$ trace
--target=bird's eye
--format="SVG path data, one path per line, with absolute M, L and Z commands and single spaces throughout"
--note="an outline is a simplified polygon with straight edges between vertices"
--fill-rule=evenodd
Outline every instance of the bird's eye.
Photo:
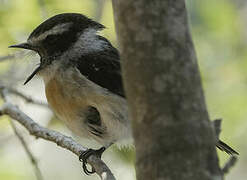
M 52 43 L 56 41 L 57 40 L 57 36 L 55 35 L 48 35 L 45 40 L 48 42 Z

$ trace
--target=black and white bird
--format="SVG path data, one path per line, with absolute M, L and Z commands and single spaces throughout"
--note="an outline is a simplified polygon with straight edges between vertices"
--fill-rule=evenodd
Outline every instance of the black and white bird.
M 32 79 L 35 74 L 41 76 L 45 84 L 45 90 L 47 99 L 50 106 L 58 117 L 66 124 L 71 131 L 80 136 L 94 139 L 104 147 L 97 150 L 90 149 L 81 155 L 82 160 L 85 173 L 94 173 L 86 169 L 86 160 L 90 155 L 95 153 L 101 156 L 105 149 L 115 143 L 123 141 L 127 139 L 131 139 L 131 127 L 128 115 L 128 110 L 121 76 L 120 59 L 118 51 L 107 39 L 97 34 L 100 30 L 105 29 L 103 25 L 90 19 L 83 15 L 74 13 L 64 13 L 52 17 L 41 24 L 32 32 L 25 43 L 9 46 L 13 48 L 22 48 L 32 50 L 38 53 L 40 57 L 40 64 L 27 79 L 25 84 Z M 227 145 L 222 147 L 223 150 L 227 149 L 230 154 L 237 153 Z

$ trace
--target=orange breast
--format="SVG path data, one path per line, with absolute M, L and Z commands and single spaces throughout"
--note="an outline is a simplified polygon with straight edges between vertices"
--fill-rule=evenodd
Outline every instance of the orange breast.
M 78 111 L 80 107 L 78 103 L 77 103 L 75 99 L 73 99 L 69 92 L 66 92 L 66 90 L 62 84 L 55 79 L 51 79 L 46 85 L 45 91 L 46 93 L 47 100 L 49 104 L 57 116 L 61 119 L 66 122 L 66 124 L 70 121 L 76 118 L 77 114 Z

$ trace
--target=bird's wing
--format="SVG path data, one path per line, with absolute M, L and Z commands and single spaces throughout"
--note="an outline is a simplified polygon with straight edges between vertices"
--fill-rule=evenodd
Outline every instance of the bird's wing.
M 81 56 L 79 61 L 77 61 L 76 65 L 81 74 L 83 75 L 91 81 L 104 88 L 115 94 L 116 94 L 122 97 L 125 97 L 122 80 L 120 64 L 120 59 L 119 54 L 117 49 L 112 46 L 108 40 L 103 37 L 99 36 L 98 37 L 102 40 L 104 40 L 107 44 L 108 42 L 108 48 L 102 51 L 95 52 L 86 54 Z

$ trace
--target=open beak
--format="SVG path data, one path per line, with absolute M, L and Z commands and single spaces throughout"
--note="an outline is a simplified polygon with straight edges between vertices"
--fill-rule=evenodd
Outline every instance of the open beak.
M 38 73 L 41 68 L 41 66 L 38 66 L 33 72 L 26 80 L 24 83 L 25 86 L 37 73 L 37 71 Z
M 20 48 L 25 49 L 32 50 L 36 51 L 36 48 L 29 44 L 25 42 L 26 43 L 22 43 L 14 45 L 9 46 L 9 48 Z M 27 79 L 24 84 L 24 85 L 28 83 L 35 75 L 35 74 L 39 73 L 38 72 L 41 68 L 41 66 L 40 66 L 36 68 L 33 72 Z

